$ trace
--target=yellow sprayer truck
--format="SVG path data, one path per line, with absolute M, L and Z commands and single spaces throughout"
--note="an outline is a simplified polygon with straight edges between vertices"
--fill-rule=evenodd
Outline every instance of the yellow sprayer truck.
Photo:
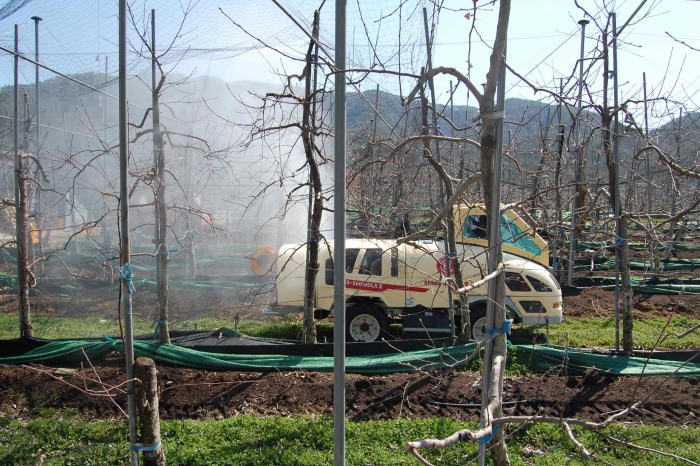
M 399 245 L 395 240 L 361 239 L 346 239 L 346 335 L 348 341 L 375 341 L 389 336 L 391 322 L 401 323 L 404 336 L 450 336 L 455 328 L 457 335 L 461 326 L 461 316 L 450 311 L 448 287 L 444 284 L 448 269 L 443 240 L 430 239 Z M 548 270 L 548 250 L 545 241 L 512 210 L 505 210 L 500 220 L 504 255 L 507 317 L 517 323 L 540 325 L 562 322 L 562 294 L 559 284 Z M 258 274 L 276 268 L 274 302 L 266 308 L 265 314 L 280 315 L 303 311 L 303 301 L 306 254 L 306 244 L 289 244 L 281 247 L 277 256 L 272 248 L 263 247 L 251 254 L 251 265 Z M 488 229 L 483 205 L 469 206 L 456 206 L 457 251 L 465 284 L 475 283 L 487 274 Z M 320 242 L 319 253 L 320 269 L 316 279 L 315 318 L 332 316 L 334 279 L 333 264 L 333 242 Z M 486 283 L 468 292 L 468 299 L 473 340 L 482 340 L 485 334 L 487 287 Z M 458 297 L 453 293 L 453 309 L 459 309 Z

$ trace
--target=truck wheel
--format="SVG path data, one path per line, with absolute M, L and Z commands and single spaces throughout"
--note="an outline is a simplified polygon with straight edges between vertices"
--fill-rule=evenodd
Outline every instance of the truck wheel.
M 483 341 L 485 337 L 486 333 L 485 331 L 486 327 L 486 306 L 482 304 L 470 310 L 470 319 L 472 336 L 473 340 L 478 341 Z
M 388 323 L 386 315 L 382 310 L 369 306 L 353 306 L 347 310 L 346 317 L 346 340 L 349 342 L 370 342 L 379 340 L 388 330 Z

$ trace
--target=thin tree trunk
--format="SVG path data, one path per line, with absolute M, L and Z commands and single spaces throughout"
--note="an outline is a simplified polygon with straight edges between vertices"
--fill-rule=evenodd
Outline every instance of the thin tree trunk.
M 620 219 L 619 237 L 617 243 L 621 285 L 621 304 L 623 315 L 623 349 L 629 356 L 633 353 L 633 314 L 632 297 L 631 276 L 628 245 L 628 236 L 626 216 L 622 210 L 621 201 L 621 196 L 617 196 L 619 205 Z M 603 113 L 602 117 L 603 145 L 608 173 L 608 179 L 611 207 L 616 210 L 615 201 L 616 197 L 615 182 L 616 167 L 613 151 L 613 137 L 611 126 L 614 112 L 620 109 L 611 109 L 608 105 L 609 77 L 609 57 L 607 43 L 607 32 L 603 32 L 604 51 L 603 94 Z
M 141 443 L 145 446 L 155 446 L 161 443 L 159 415 L 159 400 L 158 395 L 157 372 L 155 363 L 151 358 L 140 357 L 135 360 L 134 369 L 134 377 L 140 381 L 136 387 L 136 397 L 139 416 L 141 439 Z M 144 466 L 165 466 L 166 461 L 162 445 L 151 451 L 145 450 L 143 452 Z
M 153 91 L 153 122 L 154 128 L 153 135 L 155 151 L 155 190 L 156 251 L 157 273 L 158 317 L 157 328 L 160 343 L 170 343 L 168 320 L 169 306 L 169 287 L 168 278 L 169 256 L 167 242 L 167 208 L 165 194 L 165 156 L 163 148 L 163 136 L 160 128 L 159 107 L 159 93 L 161 86 L 159 85 Z
M 29 230 L 27 190 L 24 163 L 21 152 L 17 161 L 17 169 L 15 177 L 15 181 L 18 186 L 17 192 L 16 227 L 18 279 L 18 289 L 20 324 L 20 337 L 33 337 L 33 326 L 31 322 L 30 312 L 29 293 L 30 284 L 29 281 L 30 274 L 29 267 Z
M 485 117 L 493 113 L 497 86 L 505 51 L 510 8 L 510 0 L 501 0 L 499 7 L 499 17 L 497 31 L 482 101 L 480 103 L 480 112 L 482 116 L 481 159 L 482 184 L 484 188 L 484 197 L 487 216 L 491 217 L 494 190 L 493 181 L 494 169 L 499 168 L 494 166 L 494 158 L 497 148 L 497 132 L 499 120 Z M 507 353 L 507 343 L 506 334 L 496 333 L 493 338 L 490 360 L 485 360 L 484 379 L 481 390 L 486 390 L 482 395 L 482 424 L 493 392 L 498 398 L 497 408 L 493 414 L 494 418 L 502 417 L 503 377 Z M 494 324 L 495 328 L 501 328 L 506 318 L 505 307 L 505 285 L 504 274 L 500 274 L 488 284 L 495 287 Z M 491 457 L 495 466 L 509 466 L 510 463 L 502 429 L 499 429 L 489 443 Z M 488 385 L 497 382 L 491 380 L 492 366 L 499 363 L 501 364 L 497 390 L 488 390 Z M 502 248 L 495 246 L 490 238 L 490 254 L 498 253 L 498 264 L 503 262 Z M 495 222 L 500 223 L 500 218 L 488 218 L 490 227 Z
M 316 98 L 311 93 L 312 65 L 311 55 L 313 50 L 314 41 L 310 41 L 307 53 L 306 76 L 306 88 L 302 118 L 302 137 L 307 163 L 309 167 L 310 182 L 313 193 L 313 200 L 309 236 L 307 244 L 309 255 L 308 272 L 305 277 L 304 310 L 304 325 L 305 343 L 309 344 L 316 343 L 316 331 L 314 314 L 315 306 L 315 283 L 319 268 L 319 254 L 320 228 L 323 210 L 322 184 L 319 170 L 314 154 L 315 146 L 312 140 L 311 127 L 311 114 L 312 98 Z M 314 11 L 313 36 L 318 37 L 319 12 Z

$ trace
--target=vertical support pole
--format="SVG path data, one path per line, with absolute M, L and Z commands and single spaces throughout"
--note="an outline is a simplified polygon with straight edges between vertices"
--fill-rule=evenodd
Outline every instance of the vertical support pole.
M 31 19 L 35 21 L 35 110 L 36 152 L 35 154 L 39 161 L 40 151 L 40 100 L 39 96 L 40 78 L 39 55 L 39 23 L 43 18 L 34 15 Z M 42 190 L 37 187 L 36 194 L 37 198 L 36 203 L 36 215 L 35 213 L 38 237 L 38 247 L 40 256 L 43 257 L 43 217 L 41 200 Z M 40 275 L 46 277 L 44 261 L 40 262 Z
M 652 188 L 650 168 L 650 157 L 645 155 L 646 165 L 647 188 L 648 204 L 647 208 L 650 213 L 652 210 Z M 646 74 L 647 73 L 643 72 L 643 85 L 644 107 L 645 135 L 647 141 L 649 136 L 648 129 L 648 110 L 647 93 L 646 78 Z
M 428 83 L 431 94 L 432 118 L 433 133 L 439 137 L 439 131 L 437 111 L 435 95 L 434 80 L 431 76 L 428 81 Z M 432 53 L 427 15 L 427 10 L 424 6 L 423 10 L 424 28 L 428 61 L 426 72 L 430 72 L 432 68 Z M 448 258 L 447 263 L 447 277 L 451 276 L 451 258 L 454 251 L 450 251 L 448 236 L 448 230 L 445 226 L 443 233 L 445 253 Z M 442 177 L 437 174 L 439 190 L 437 211 L 441 211 L 444 205 L 445 199 L 443 181 Z M 454 338 L 454 310 L 453 305 L 452 290 L 448 286 L 448 295 L 449 313 L 452 324 L 451 334 Z M 439 141 L 435 139 L 435 154 L 437 162 L 441 164 L 441 157 Z
M 453 299 L 452 288 L 448 287 L 448 294 L 449 316 L 451 324 L 450 328 L 451 332 L 451 337 L 455 338 L 456 334 L 455 321 L 455 312 Z M 449 279 L 451 276 L 452 261 L 450 260 L 454 255 L 456 258 L 456 251 L 450 251 L 449 243 L 448 230 L 449 229 L 445 228 L 444 235 L 445 241 L 445 249 L 447 253 L 448 259 L 446 262 L 447 266 L 447 278 Z M 454 125 L 454 111 L 453 100 L 454 98 L 452 80 L 450 80 L 450 122 Z M 450 148 L 449 163 L 454 164 L 454 142 L 450 142 Z M 454 137 L 454 127 L 453 125 L 451 131 L 451 137 Z M 462 326 L 465 324 L 462 321 Z
M 666 259 L 670 259 L 675 241 L 677 241 L 680 237 L 681 230 L 675 231 L 677 226 L 676 221 L 671 221 L 669 224 L 669 240 L 667 241 L 666 252 Z M 669 185 L 671 191 L 670 195 L 671 199 L 671 208 L 670 212 L 671 218 L 675 216 L 677 208 L 677 193 L 678 189 L 676 185 L 672 170 L 670 176 L 670 181 Z M 679 114 L 678 125 L 678 129 L 676 132 L 676 160 L 679 164 L 681 155 L 680 151 L 680 147 L 682 136 L 682 122 L 683 110 L 681 107 Z
M 561 280 L 561 260 L 559 256 L 559 248 L 563 224 L 561 206 L 561 193 L 560 189 L 561 181 L 561 170 L 564 135 L 564 127 L 561 121 L 561 102 L 557 105 L 558 131 L 558 145 L 557 160 L 555 168 L 555 203 L 556 219 L 555 238 L 553 252 L 553 259 L 554 273 L 557 280 Z M 560 95 L 563 95 L 563 78 L 560 78 Z
M 576 121 L 576 126 L 577 132 L 576 145 L 574 152 L 576 157 L 575 168 L 575 181 L 576 183 L 571 216 L 571 230 L 569 250 L 569 258 L 567 284 L 573 286 L 575 254 L 577 246 L 577 230 L 579 203 L 579 193 L 582 175 L 581 170 L 583 162 L 582 147 L 580 139 L 580 121 Z M 578 22 L 581 26 L 580 54 L 579 67 L 579 90 L 578 101 L 577 120 L 581 118 L 583 83 L 583 67 L 585 36 L 585 28 L 589 21 L 584 19 Z
M 337 70 L 335 77 L 335 102 L 334 181 L 334 278 L 334 386 L 333 390 L 334 422 L 334 466 L 345 466 L 345 297 L 345 279 L 346 177 L 346 18 L 346 0 L 336 0 L 335 16 L 335 45 L 336 55 L 335 59 Z
M 612 13 L 613 45 L 613 65 L 614 73 L 613 77 L 614 89 L 614 106 L 615 112 L 614 119 L 613 142 L 613 153 L 615 169 L 614 177 L 615 181 L 614 208 L 616 240 L 616 245 L 615 252 L 616 256 L 615 279 L 615 320 L 616 324 L 615 333 L 615 337 L 616 351 L 619 351 L 619 340 L 620 334 L 619 330 L 620 316 L 620 247 L 619 243 L 620 233 L 620 225 L 621 221 L 620 216 L 621 211 L 619 185 L 619 158 L 618 154 L 619 140 L 618 95 L 618 80 L 617 43 L 616 13 Z
M 158 338 L 161 343 L 170 343 L 169 328 L 168 323 L 169 299 L 168 268 L 169 256 L 167 244 L 167 214 L 165 184 L 165 163 L 163 149 L 163 136 L 160 126 L 159 93 L 156 76 L 157 65 L 156 46 L 156 28 L 155 9 L 151 9 L 151 16 L 152 80 L 153 151 L 155 175 L 154 179 L 155 191 L 154 207 L 155 217 L 157 290 L 158 308 L 158 319 L 156 325 L 158 333 Z
M 119 137 L 120 159 L 120 206 L 121 220 L 120 224 L 121 258 L 120 266 L 130 266 L 130 233 L 128 191 L 128 166 L 129 156 L 128 133 L 127 69 L 127 0 L 119 0 L 119 36 L 118 40 L 119 54 Z M 132 313 L 132 297 L 130 289 L 131 278 L 121 274 L 122 284 L 122 308 L 124 320 L 124 341 L 127 387 L 127 407 L 129 422 L 129 438 L 130 446 L 137 443 L 135 391 L 134 374 L 134 359 Z M 138 452 L 130 450 L 132 466 L 138 466 Z
M 502 171 L 502 163 L 505 105 L 505 59 L 506 49 L 501 61 L 497 93 L 496 111 L 497 116 L 496 147 L 493 157 L 492 201 L 489 225 L 489 239 L 488 274 L 497 271 L 499 260 L 502 256 L 502 247 L 500 225 L 500 214 Z M 488 395 L 490 388 L 492 367 L 491 362 L 493 353 L 494 339 L 486 337 L 484 349 L 484 371 L 482 381 L 482 411 L 488 408 Z M 488 285 L 487 320 L 486 328 L 502 328 L 503 322 L 496 324 L 495 318 L 498 304 L 503 305 L 502 301 L 498 303 L 498 289 L 497 282 L 502 279 L 499 277 L 490 281 Z M 478 464 L 482 466 L 486 464 L 486 452 L 487 444 L 481 444 L 478 449 L 479 455 Z M 485 420 L 482 412 L 481 420 L 483 424 Z
M 108 128 L 107 117 L 108 119 L 108 99 L 103 95 L 104 108 L 103 115 L 103 133 L 104 147 L 106 148 L 110 146 L 107 138 L 108 134 L 107 132 Z M 111 235 L 107 223 L 107 216 L 103 220 L 104 225 L 103 230 L 103 244 L 107 254 L 111 254 Z M 109 179 L 110 157 L 105 157 L 103 190 L 106 194 L 109 186 Z M 105 55 L 105 83 L 108 79 L 108 55 Z M 113 283 L 113 275 L 110 273 L 110 282 Z M 107 212 L 106 201 L 102 201 L 105 203 L 105 215 Z
M 438 121 L 435 97 L 434 79 L 430 77 L 428 83 L 431 93 L 432 116 L 433 132 L 435 135 L 439 135 Z M 426 72 L 430 72 L 432 68 L 432 57 L 427 17 L 427 9 L 423 7 L 424 27 L 428 60 L 428 64 Z M 438 211 L 442 210 L 444 202 L 444 190 L 442 178 L 438 176 L 439 184 L 439 199 L 437 209 Z M 439 164 L 441 160 L 439 141 L 435 140 L 436 159 Z
M 14 45 L 13 66 L 14 73 L 13 98 L 13 136 L 15 183 L 14 182 L 15 198 L 15 238 L 17 242 L 17 251 L 18 279 L 20 275 L 23 267 L 20 261 L 21 251 L 20 225 L 21 219 L 19 214 L 21 175 L 21 169 L 22 165 L 19 150 L 19 132 L 18 103 L 19 99 L 18 90 L 18 25 L 14 25 Z M 21 290 L 20 289 L 19 306 L 19 324 L 20 337 L 22 337 L 24 332 L 23 319 L 23 314 Z
M 156 65 L 155 22 L 155 9 L 151 9 L 151 57 L 152 85 L 151 89 L 152 95 L 152 126 L 153 134 L 152 141 L 153 145 L 152 150 L 154 170 L 156 174 L 154 178 L 155 182 L 154 217 L 154 240 L 156 247 L 156 273 L 157 281 L 160 277 L 159 271 L 160 261 L 158 255 L 160 252 L 159 218 L 158 197 L 159 188 L 158 183 L 158 165 L 160 148 L 158 144 L 159 120 L 158 115 L 158 97 L 156 91 Z
M 650 164 L 650 156 L 647 152 L 645 155 L 645 162 L 647 185 L 647 211 L 652 214 L 652 188 Z M 648 133 L 648 109 L 647 96 L 646 77 L 646 73 L 643 71 L 643 85 L 644 107 L 645 137 L 648 141 L 649 134 Z M 652 271 L 651 278 L 652 282 L 656 280 L 655 272 L 654 255 L 655 239 L 651 237 L 650 246 L 650 262 Z

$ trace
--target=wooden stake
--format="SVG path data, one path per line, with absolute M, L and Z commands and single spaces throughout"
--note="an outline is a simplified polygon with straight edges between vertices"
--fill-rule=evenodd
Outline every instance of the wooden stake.
M 136 398 L 140 427 L 142 444 L 146 446 L 161 444 L 159 413 L 159 401 L 158 396 L 157 373 L 155 363 L 151 358 L 140 357 L 135 360 L 134 369 L 134 375 L 140 382 L 136 388 Z M 152 450 L 143 450 L 143 462 L 144 466 L 165 466 L 166 462 L 162 446 Z

